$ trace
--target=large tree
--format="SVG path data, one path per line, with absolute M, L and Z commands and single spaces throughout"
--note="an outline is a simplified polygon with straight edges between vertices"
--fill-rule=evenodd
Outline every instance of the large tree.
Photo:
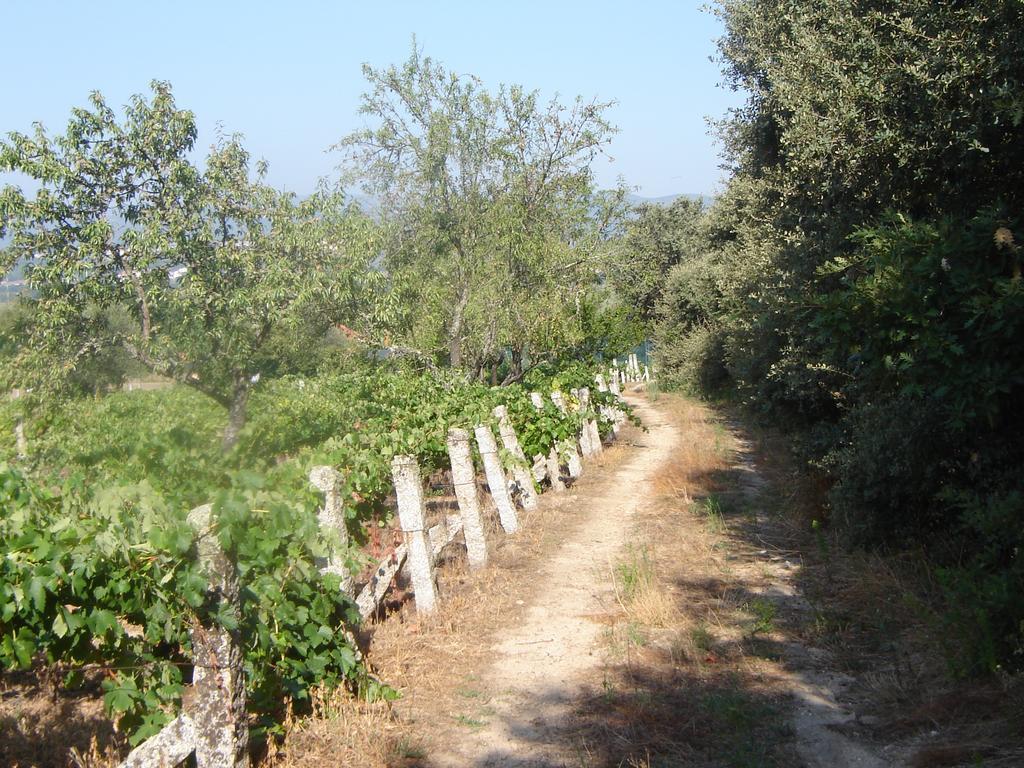
M 702 201 L 678 197 L 669 206 L 647 203 L 637 206 L 627 222 L 624 235 L 617 248 L 612 249 L 608 266 L 609 280 L 640 321 L 649 324 L 654 321 L 664 290 L 665 280 L 670 269 L 681 262 L 698 257 L 703 246 L 698 227 L 703 206 Z
M 22 384 L 59 385 L 67 376 L 116 346 L 153 372 L 203 392 L 228 409 L 224 448 L 231 448 L 244 424 L 249 393 L 258 373 L 259 352 L 277 328 L 298 323 L 324 325 L 355 315 L 365 286 L 380 276 L 371 268 L 373 228 L 367 218 L 345 208 L 338 196 L 322 192 L 300 203 L 264 184 L 262 163 L 254 169 L 238 137 L 219 137 L 202 170 L 189 159 L 197 135 L 193 114 L 177 108 L 168 83 L 153 82 L 151 99 L 135 95 L 120 122 L 98 93 L 92 94 L 90 108 L 75 109 L 64 135 L 50 136 L 40 124 L 31 136 L 13 132 L 0 145 L 0 168 L 26 175 L 39 185 L 34 197 L 11 185 L 0 191 L 1 227 L 12 236 L 0 267 L 5 273 L 16 261 L 33 260 L 27 275 L 34 291 L 31 341 L 20 350 L 15 368 Z M 126 312 L 132 321 L 127 327 L 110 319 Z
M 345 153 L 347 167 L 379 201 L 391 234 L 385 252 L 387 269 L 406 310 L 392 325 L 413 345 L 446 358 L 451 366 L 478 375 L 508 356 L 510 376 L 521 375 L 524 355 L 540 356 L 572 343 L 579 297 L 594 280 L 594 260 L 617 206 L 601 200 L 594 188 L 591 165 L 614 133 L 604 114 L 609 104 L 578 99 L 568 108 L 555 100 L 543 105 L 536 94 L 514 86 L 491 93 L 475 78 L 451 73 L 415 48 L 406 63 L 381 70 L 363 67 L 371 89 L 364 95 L 361 110 L 373 125 L 344 138 L 338 145 Z
M 1024 57 L 1024 5 L 1004 0 L 952 3 L 909 0 L 721 0 L 725 34 L 720 44 L 727 79 L 749 99 L 722 124 L 732 177 L 708 218 L 708 257 L 693 270 L 683 263 L 672 270 L 664 301 L 665 329 L 687 334 L 674 359 L 690 381 L 710 369 L 719 385 L 723 364 L 744 398 L 803 436 L 803 450 L 834 477 L 830 514 L 857 543 L 888 546 L 937 541 L 936 554 L 945 559 L 954 627 L 967 643 L 956 664 L 962 668 L 1019 665 L 1024 655 L 1024 583 L 1020 403 L 1024 388 L 1024 360 L 1019 343 L 1024 315 L 1020 225 L 1024 191 Z

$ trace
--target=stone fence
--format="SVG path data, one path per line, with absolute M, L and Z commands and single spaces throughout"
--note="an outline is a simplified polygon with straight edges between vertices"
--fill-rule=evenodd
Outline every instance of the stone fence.
M 364 620 L 376 612 L 397 574 L 406 567 L 418 614 L 430 614 L 439 602 L 435 570 L 445 548 L 462 536 L 470 568 L 479 569 L 489 562 L 480 490 L 485 484 L 503 532 L 512 535 L 521 527 L 517 509 L 533 509 L 542 486 L 557 494 L 583 473 L 582 459 L 597 456 L 604 450 L 596 419 L 586 420 L 577 438 L 564 440 L 547 455 L 527 459 L 506 409 L 501 405 L 492 412 L 498 425 L 498 438 L 490 425 L 480 424 L 470 430 L 454 426 L 448 430 L 447 445 L 458 514 L 448 515 L 432 528 L 427 526 L 423 475 L 414 455 L 395 455 L 391 466 L 403 543 L 375 567 L 369 580 L 358 591 L 345 562 L 349 543 L 341 492 L 342 473 L 329 466 L 316 467 L 310 472 L 309 481 L 325 498 L 318 515 L 319 525 L 330 545 L 320 571 L 341 575 L 341 589 L 353 597 Z M 249 764 L 242 650 L 237 633 L 211 623 L 197 624 L 191 633 L 194 669 L 190 704 L 166 727 L 132 751 L 120 768 L 172 768 L 194 755 L 197 768 L 240 768 Z M 199 563 L 209 579 L 209 616 L 225 611 L 240 612 L 238 579 L 235 566 L 219 547 L 211 504 L 194 509 L 187 518 L 196 536 Z M 619 383 L 640 372 L 636 366 L 621 379 L 618 367 L 609 370 L 610 387 L 602 374 L 595 379 L 599 390 L 618 393 Z M 613 422 L 613 439 L 625 417 L 621 410 L 606 406 L 602 414 Z M 591 392 L 586 388 L 571 391 L 583 410 L 587 408 Z M 562 392 L 549 394 L 550 401 L 563 412 L 568 409 Z M 546 407 L 542 394 L 534 392 L 530 397 L 538 410 Z M 484 484 L 471 452 L 474 439 L 479 454 Z M 501 462 L 498 440 L 509 458 L 507 468 Z

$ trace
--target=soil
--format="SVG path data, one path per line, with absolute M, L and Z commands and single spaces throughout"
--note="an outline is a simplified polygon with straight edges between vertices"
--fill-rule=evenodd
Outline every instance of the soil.
M 490 692 L 489 706 L 492 711 L 485 724 L 459 742 L 449 743 L 448 750 L 432 755 L 433 766 L 523 766 L 568 764 L 574 759 L 573 746 L 562 743 L 558 736 L 568 725 L 584 683 L 603 667 L 602 640 L 605 628 L 594 618 L 605 615 L 616 603 L 612 569 L 628 539 L 634 517 L 650 496 L 651 477 L 670 454 L 679 437 L 677 429 L 646 403 L 634 399 L 638 415 L 649 431 L 631 436 L 632 457 L 616 468 L 612 481 L 589 489 L 588 498 L 576 498 L 585 510 L 571 538 L 564 541 L 555 553 L 536 569 L 536 580 L 546 586 L 532 599 L 522 619 L 499 634 L 491 648 L 493 660 L 481 677 L 480 686 Z
M 633 392 L 628 398 L 647 430 L 624 428 L 611 463 L 595 467 L 566 496 L 542 495 L 539 519 L 526 521 L 538 539 L 491 565 L 489 575 L 460 574 L 451 585 L 456 607 L 431 623 L 407 618 L 382 625 L 370 649 L 385 679 L 396 680 L 403 695 L 394 712 L 405 729 L 405 764 L 429 766 L 553 766 L 737 764 L 871 768 L 887 764 L 866 741 L 843 729 L 856 718 L 842 700 L 847 677 L 831 669 L 827 652 L 807 647 L 782 627 L 762 631 L 755 641 L 772 646 L 771 654 L 752 654 L 740 625 L 747 619 L 736 599 L 773 601 L 781 620 L 800 625 L 810 608 L 794 578 L 799 566 L 768 551 L 732 542 L 726 551 L 709 541 L 702 519 L 691 512 L 692 499 L 667 498 L 659 482 L 680 452 L 681 430 L 664 408 Z M 660 575 L 675 614 L 690 614 L 662 622 L 675 629 L 640 628 L 628 615 L 615 574 L 639 547 L 665 562 Z M 723 499 L 731 493 L 756 511 L 744 515 L 743 526 L 771 526 L 756 510 L 764 485 L 748 446 L 730 432 L 724 435 L 727 482 L 719 483 Z M 707 654 L 697 649 L 694 663 L 672 658 L 684 623 L 691 630 L 695 614 L 709 611 L 717 617 L 717 633 Z M 458 593 L 475 580 L 494 588 L 495 572 L 513 566 L 499 595 L 478 586 L 483 593 L 462 602 Z M 735 696 L 742 715 L 707 713 Z M 729 730 L 749 712 L 753 721 L 735 726 L 748 732 L 729 735 Z M 629 633 L 647 633 L 640 642 L 629 640 Z M 479 599 L 490 601 L 490 611 L 481 609 Z M 687 727 L 710 735 L 686 734 Z M 766 527 L 758 541 L 773 535 Z M 418 638 L 409 646 L 409 628 Z
M 647 429 L 628 426 L 566 493 L 545 492 L 536 511 L 522 513 L 520 533 L 506 537 L 493 522 L 489 534 L 490 564 L 473 573 L 455 556 L 439 572 L 441 603 L 436 615 L 418 617 L 409 599 L 367 629 L 368 658 L 401 696 L 390 711 L 373 710 L 366 728 L 351 727 L 362 715 L 341 717 L 345 730 L 322 720 L 299 729 L 284 743 L 282 766 L 325 765 L 360 738 L 368 745 L 344 764 L 373 766 L 646 768 L 698 766 L 852 768 L 991 765 L 1001 768 L 1024 764 L 1020 711 L 1024 711 L 1024 685 L 1012 678 L 964 684 L 949 679 L 935 633 L 928 628 L 925 573 L 912 557 L 846 552 L 811 524 L 821 512 L 822 489 L 790 460 L 785 436 L 751 429 L 705 405 L 667 394 L 654 400 L 635 389 L 626 396 Z M 332 734 L 347 732 L 344 745 Z

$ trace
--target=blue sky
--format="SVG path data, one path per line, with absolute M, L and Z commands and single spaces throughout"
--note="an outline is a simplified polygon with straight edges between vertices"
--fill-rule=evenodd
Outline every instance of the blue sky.
M 0 32 L 8 68 L 0 103 L 0 133 L 29 130 L 37 119 L 53 132 L 63 131 L 71 107 L 85 104 L 89 92 L 98 89 L 116 110 L 154 78 L 171 81 L 178 104 L 197 113 L 202 147 L 211 143 L 218 121 L 228 132 L 241 132 L 252 155 L 269 161 L 271 183 L 301 193 L 309 191 L 319 177 L 331 174 L 339 159 L 325 150 L 340 137 L 362 125 L 357 103 L 365 85 L 360 68 L 364 61 L 378 68 L 406 59 L 414 33 L 423 52 L 455 71 L 477 75 L 489 86 L 514 82 L 568 100 L 578 95 L 619 101 L 609 115 L 620 130 L 609 151 L 615 162 L 599 161 L 595 169 L 599 183 L 608 187 L 619 175 L 646 197 L 679 193 L 714 193 L 720 181 L 718 149 L 705 121 L 739 104 L 741 96 L 722 87 L 718 65 L 709 61 L 721 30 L 716 18 L 698 2 L 448 2 L 213 2 L 103 2 L 28 0 L 4 3 L 0 11 Z

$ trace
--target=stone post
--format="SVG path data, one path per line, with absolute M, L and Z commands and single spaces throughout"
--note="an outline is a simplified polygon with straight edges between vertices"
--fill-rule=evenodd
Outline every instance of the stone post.
M 536 484 L 535 489 L 535 493 L 540 491 L 540 486 L 548 475 L 548 468 L 547 457 L 541 454 L 534 455 L 531 470 L 531 474 Z
M 346 556 L 349 546 L 349 541 L 340 489 L 342 477 L 341 473 L 329 466 L 318 466 L 311 470 L 309 476 L 310 483 L 325 495 L 324 505 L 318 513 L 319 527 L 328 539 L 329 548 L 326 562 L 322 564 L 321 572 L 336 574 L 341 578 L 341 590 L 347 594 L 351 593 L 353 585 L 353 577 L 346 564 Z
M 556 390 L 551 392 L 551 400 L 562 413 L 567 413 L 567 406 L 565 402 L 563 392 Z
M 578 439 L 581 455 L 586 458 L 590 456 L 589 443 L 588 445 L 589 436 L 585 429 L 581 429 Z M 579 391 L 576 387 L 569 390 L 570 397 L 576 402 L 578 409 L 579 407 Z
M 497 445 L 491 428 L 487 425 L 477 425 L 474 430 L 478 447 L 484 467 L 489 490 L 494 501 L 503 530 L 510 535 L 518 530 L 518 518 L 509 491 L 507 478 L 501 464 Z
M 17 459 L 24 460 L 28 457 L 28 445 L 25 433 L 23 418 L 19 417 L 16 422 L 15 426 L 16 452 Z
M 602 454 L 603 448 L 601 439 L 597 419 L 588 419 L 584 421 L 584 431 L 588 433 L 588 441 L 592 456 Z M 588 388 L 582 388 L 579 392 L 581 409 L 588 410 L 590 406 L 590 393 Z
M 196 733 L 193 719 L 186 713 L 182 713 L 158 732 L 134 749 L 119 766 L 119 768 L 171 768 L 184 762 L 195 750 Z
M 620 378 L 620 374 L 618 368 L 612 368 L 610 371 L 610 391 L 617 397 L 621 397 Z
M 561 477 L 561 463 L 557 444 L 553 445 L 547 457 L 542 457 L 546 468 L 545 474 L 550 480 L 551 488 L 557 492 L 561 492 L 565 490 L 565 485 Z M 532 403 L 538 411 L 543 411 L 544 407 L 544 403 L 543 396 L 538 392 L 531 392 L 530 395 Z
M 194 703 L 190 713 L 194 730 L 196 763 L 199 768 L 243 768 L 249 765 L 248 744 L 249 738 L 242 654 L 238 630 L 227 630 L 210 622 L 195 625 L 190 632 L 194 665 L 193 677 Z M 196 535 L 199 567 L 208 581 L 207 610 L 212 614 L 224 610 L 225 602 L 235 614 L 239 613 L 239 585 L 235 566 L 220 547 L 211 505 L 205 505 L 192 510 L 186 518 Z
M 512 474 L 520 490 L 520 499 L 524 509 L 534 509 L 537 503 L 532 471 L 524 466 L 526 458 L 509 417 L 505 406 L 497 406 L 493 411 L 493 415 L 498 419 L 500 436 L 505 449 L 516 460 L 511 469 Z
M 650 373 L 649 366 L 645 364 L 643 370 L 643 375 L 644 381 L 650 382 Z
M 19 460 L 26 460 L 28 453 L 28 446 L 25 431 L 23 418 L 18 415 L 15 425 L 14 430 L 16 445 L 16 458 Z M 10 392 L 10 400 L 19 399 L 23 394 L 23 390 L 16 388 Z
M 488 558 L 476 478 L 476 472 L 473 464 L 469 433 L 465 430 L 457 428 L 449 428 L 447 438 L 447 447 L 451 464 L 453 483 L 463 522 L 463 529 L 470 568 L 480 568 L 486 565 Z
M 433 554 L 425 523 L 425 508 L 421 475 L 415 457 L 406 455 L 397 455 L 392 460 L 392 473 L 396 494 L 400 523 L 408 550 L 409 566 L 418 614 L 428 614 L 434 611 L 436 603 L 436 587 L 433 574 Z
M 538 454 L 533 457 L 532 475 L 538 484 L 542 483 L 546 477 L 551 476 L 551 466 L 548 457 Z M 544 403 L 542 395 L 537 392 L 530 392 L 531 402 L 538 411 L 543 411 L 544 407 Z M 558 481 L 557 469 L 552 481 L 553 488 Z
M 553 445 L 546 459 L 547 474 L 550 481 L 551 487 L 555 492 L 563 492 L 566 488 L 561 476 L 561 462 L 557 446 Z
M 611 423 L 613 432 L 613 436 L 617 436 L 620 427 L 616 409 L 609 406 L 601 406 L 600 410 L 603 417 Z M 602 373 L 595 374 L 595 381 L 599 392 L 605 393 L 611 391 L 608 386 Z
M 592 444 L 592 433 L 590 432 L 587 420 L 583 417 L 579 439 L 580 448 L 583 458 L 591 458 L 596 452 Z M 583 402 L 581 390 L 573 388 L 570 391 L 571 396 L 577 401 L 582 416 L 582 411 L 584 411 L 586 406 Z
M 572 438 L 564 440 L 560 447 L 560 452 L 567 456 L 567 466 L 570 477 L 574 479 L 580 477 L 583 471 L 583 467 L 580 457 L 577 441 Z M 562 392 L 556 390 L 551 393 L 551 400 L 563 414 L 567 413 L 567 407 Z

